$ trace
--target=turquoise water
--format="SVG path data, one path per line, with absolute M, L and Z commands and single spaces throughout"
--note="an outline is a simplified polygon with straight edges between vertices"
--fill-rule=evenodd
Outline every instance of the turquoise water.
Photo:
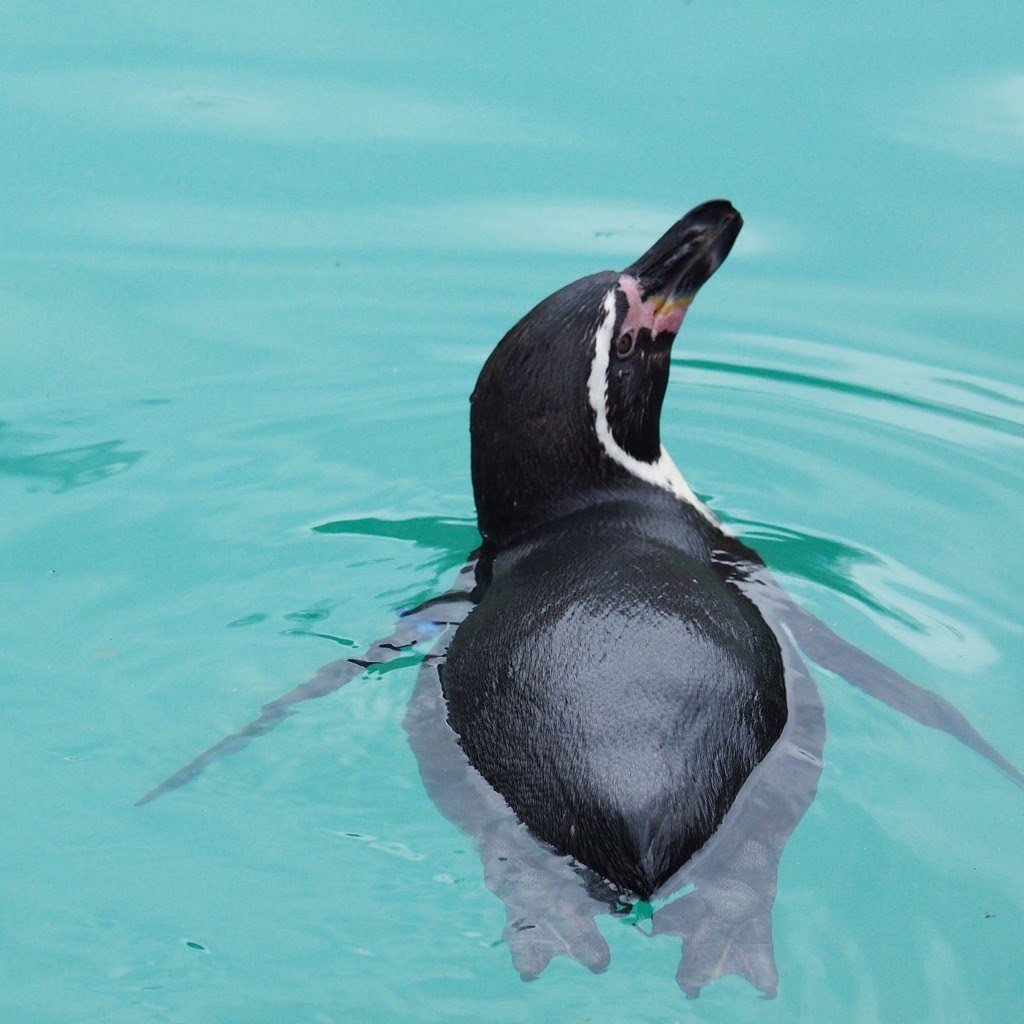
M 791 591 L 850 640 L 952 701 L 1014 762 L 1021 766 L 1024 412 L 1024 257 L 1024 8 L 1019 6 L 691 4 L 634 4 L 580 18 L 573 4 L 461 5 L 8 5 L 0 14 L 0 601 L 4 707 L 0 1016 L 10 1022 L 674 1021 L 997 1022 L 1017 1020 L 1024 987 L 1024 796 L 978 757 L 819 672 L 830 734 L 819 795 L 783 855 L 774 920 L 780 996 L 766 1003 L 740 978 L 724 978 L 688 1004 L 673 981 L 679 944 L 603 919 L 613 961 L 600 977 L 560 958 L 535 983 L 521 983 L 500 940 L 505 910 L 486 889 L 473 847 L 428 801 L 400 724 L 416 670 L 356 681 L 156 804 L 134 808 L 137 796 L 328 661 L 389 631 L 395 611 L 447 585 L 474 539 L 466 402 L 482 360 L 507 327 L 540 298 L 576 276 L 629 262 L 690 205 L 721 194 L 740 207 L 748 224 L 730 260 L 700 296 L 676 345 L 663 439 L 695 490 L 761 551 Z

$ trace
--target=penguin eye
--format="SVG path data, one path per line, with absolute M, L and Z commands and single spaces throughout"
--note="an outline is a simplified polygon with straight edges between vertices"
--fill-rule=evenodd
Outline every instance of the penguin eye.
M 617 357 L 625 359 L 632 355 L 636 346 L 636 336 L 634 332 L 630 331 L 621 334 L 616 341 L 615 349 Z

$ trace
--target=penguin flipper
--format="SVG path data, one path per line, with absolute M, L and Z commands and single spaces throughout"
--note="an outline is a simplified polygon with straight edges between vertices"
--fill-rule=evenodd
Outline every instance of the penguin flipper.
M 946 732 L 985 758 L 1018 787 L 1024 788 L 1024 775 L 981 735 L 961 712 L 944 698 L 912 682 L 839 636 L 823 622 L 793 601 L 789 601 L 783 617 L 798 645 L 812 661 L 842 676 L 852 685 L 923 725 Z
M 475 582 L 476 553 L 459 574 L 450 590 L 402 614 L 390 636 L 376 640 L 362 656 L 336 660 L 320 667 L 311 679 L 263 706 L 258 717 L 234 733 L 223 738 L 137 800 L 136 806 L 147 804 L 165 794 L 183 786 L 197 777 L 210 765 L 225 755 L 238 752 L 253 739 L 270 731 L 284 719 L 295 713 L 295 704 L 329 695 L 371 668 L 393 663 L 402 656 L 419 661 L 420 655 L 414 648 L 426 639 L 433 639 L 449 625 L 459 623 L 469 611 Z
M 961 712 L 944 698 L 912 682 L 835 633 L 828 625 L 798 604 L 779 584 L 758 556 L 748 549 L 738 556 L 733 549 L 721 558 L 736 584 L 759 608 L 776 630 L 786 630 L 807 657 L 817 664 L 842 676 L 850 684 L 925 726 L 946 732 L 982 756 L 1019 787 L 1024 788 L 1024 775 L 981 735 Z

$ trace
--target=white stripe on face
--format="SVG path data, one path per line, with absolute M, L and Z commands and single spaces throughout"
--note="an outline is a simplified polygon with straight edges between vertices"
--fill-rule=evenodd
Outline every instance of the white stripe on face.
M 697 498 L 662 445 L 658 459 L 653 462 L 644 462 L 627 453 L 614 438 L 608 422 L 608 377 L 617 316 L 616 295 L 620 291 L 628 296 L 637 294 L 637 286 L 633 279 L 624 275 L 618 284 L 607 293 L 603 306 L 605 313 L 596 333 L 594 355 L 588 382 L 588 399 L 595 416 L 595 428 L 600 445 L 609 457 L 637 478 L 666 490 L 680 500 L 688 503 L 715 525 L 720 526 L 719 521 L 707 506 Z

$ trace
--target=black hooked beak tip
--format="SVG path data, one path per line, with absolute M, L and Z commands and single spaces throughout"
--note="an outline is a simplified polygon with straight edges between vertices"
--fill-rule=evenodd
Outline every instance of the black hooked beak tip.
M 728 255 L 742 227 L 742 216 L 727 200 L 712 200 L 695 207 L 667 231 L 647 252 L 623 272 L 638 279 L 644 299 L 654 296 L 665 302 L 674 302 L 691 299 L 705 282 L 711 277 Z

